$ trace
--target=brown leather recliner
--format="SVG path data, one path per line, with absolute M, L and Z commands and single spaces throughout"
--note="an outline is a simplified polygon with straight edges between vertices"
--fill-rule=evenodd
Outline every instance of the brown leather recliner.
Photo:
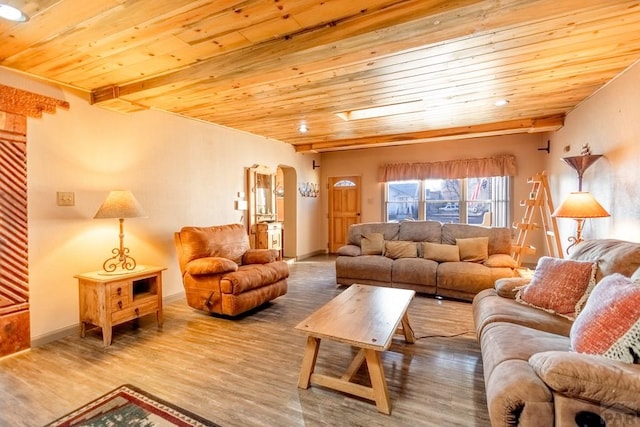
M 224 315 L 235 316 L 261 305 L 286 293 L 289 270 L 286 262 L 279 260 L 279 251 L 270 249 L 250 249 L 249 238 L 242 224 L 230 224 L 210 227 L 185 227 L 173 234 L 188 305 L 197 309 Z

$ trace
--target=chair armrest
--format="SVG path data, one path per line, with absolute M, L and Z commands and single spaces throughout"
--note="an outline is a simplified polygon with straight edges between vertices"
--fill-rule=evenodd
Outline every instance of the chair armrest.
M 582 354 L 569 351 L 548 351 L 535 354 L 530 357 L 529 363 L 540 378 L 553 390 L 565 396 L 597 402 L 606 407 L 610 406 L 628 409 L 632 411 L 640 411 L 640 365 L 622 362 L 595 355 Z
M 243 255 L 242 262 L 243 265 L 252 264 L 266 264 L 277 261 L 280 255 L 278 250 L 274 249 L 250 249 Z
M 205 275 L 218 274 L 237 271 L 238 269 L 238 265 L 230 259 L 219 257 L 206 257 L 204 258 L 199 258 L 191 261 L 186 264 L 185 273 L 193 275 Z
M 515 278 L 504 278 L 496 280 L 494 286 L 496 290 L 498 295 L 505 298 L 515 299 L 516 294 L 519 288 L 526 285 L 531 281 L 527 278 L 513 277 Z
M 341 247 L 340 247 L 337 252 L 338 255 L 347 256 L 359 256 L 362 254 L 361 247 L 354 245 L 346 245 Z

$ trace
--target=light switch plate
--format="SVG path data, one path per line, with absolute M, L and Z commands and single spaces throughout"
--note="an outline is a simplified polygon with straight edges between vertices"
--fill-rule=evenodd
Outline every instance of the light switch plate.
M 73 192 L 57 192 L 57 205 L 60 206 L 74 206 L 75 204 L 75 193 Z

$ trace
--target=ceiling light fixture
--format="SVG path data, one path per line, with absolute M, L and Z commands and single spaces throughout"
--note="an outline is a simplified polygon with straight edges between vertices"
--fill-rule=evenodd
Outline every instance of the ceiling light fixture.
M 306 123 L 301 123 L 299 127 L 299 132 L 304 133 L 306 133 L 308 131 L 308 127 L 307 127 Z
M 18 22 L 25 22 L 29 19 L 27 15 L 23 13 L 20 9 L 5 3 L 0 3 L 0 17 L 11 21 Z
M 413 101 L 402 103 L 381 106 L 355 110 L 334 113 L 343 120 L 348 121 L 382 117 L 394 115 L 419 112 L 423 112 L 426 110 L 424 100 L 417 101 Z

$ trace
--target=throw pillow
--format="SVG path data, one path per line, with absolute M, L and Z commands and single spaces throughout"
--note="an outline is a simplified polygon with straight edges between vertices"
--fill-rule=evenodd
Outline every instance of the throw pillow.
M 587 301 L 586 305 L 573 324 L 570 333 L 571 349 L 576 352 L 600 355 L 612 359 L 630 363 L 640 363 L 640 283 L 617 273 L 604 277 L 594 289 Z
M 517 301 L 557 314 L 570 319 L 574 319 L 586 302 L 588 296 L 595 285 L 595 276 L 597 269 L 597 262 L 562 259 L 545 256 L 540 258 L 529 284 L 521 288 L 516 296 Z
M 361 245 L 362 255 L 382 255 L 384 248 L 384 237 L 382 233 L 369 233 L 361 236 Z
M 437 262 L 456 262 L 460 261 L 460 256 L 459 247 L 455 245 L 430 243 L 428 242 L 422 242 L 423 250 L 423 257 Z
M 460 252 L 460 261 L 479 262 L 484 262 L 488 257 L 488 237 L 477 237 L 475 238 L 456 238 L 456 244 L 459 248 Z
M 483 263 L 486 267 L 505 268 L 517 268 L 517 262 L 510 255 L 506 254 L 493 254 L 488 256 L 488 257 Z
M 404 258 L 413 258 L 417 257 L 417 246 L 415 242 L 401 241 L 387 241 L 385 244 L 385 251 L 384 255 L 389 258 L 393 259 Z

